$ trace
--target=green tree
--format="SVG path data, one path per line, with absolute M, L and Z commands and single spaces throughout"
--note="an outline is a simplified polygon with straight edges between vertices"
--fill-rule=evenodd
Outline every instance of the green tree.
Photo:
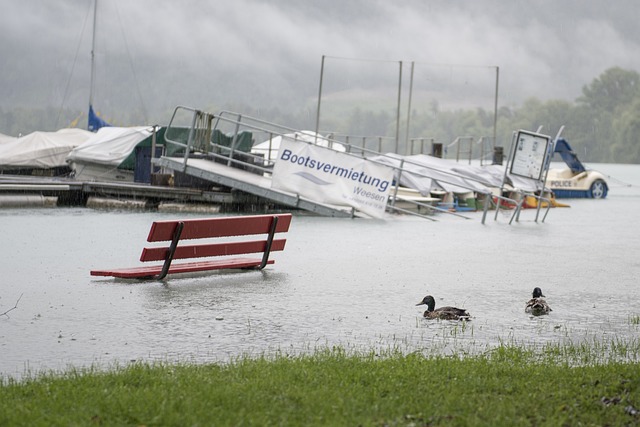
M 627 131 L 618 127 L 625 126 L 633 122 L 627 112 L 635 101 L 640 98 L 640 74 L 635 71 L 615 67 L 607 70 L 589 84 L 583 87 L 583 95 L 576 100 L 576 105 L 571 123 L 572 127 L 570 133 L 574 150 L 585 153 L 584 160 L 591 161 L 608 162 L 627 161 L 618 154 L 634 150 L 626 145 L 634 143 L 628 138 L 620 140 Z M 625 116 L 624 121 L 619 118 Z
M 640 98 L 636 98 L 630 106 L 614 119 L 613 126 L 614 142 L 610 147 L 610 157 L 614 163 L 640 163 L 640 141 L 638 135 L 640 135 Z
M 569 102 L 561 100 L 550 100 L 546 102 L 542 102 L 536 98 L 529 98 L 517 112 L 512 122 L 513 130 L 523 129 L 535 131 L 541 128 L 541 132 L 554 136 L 564 124 L 565 126 L 570 118 L 573 105 Z
M 574 107 L 570 118 L 567 122 L 567 127 L 563 135 L 570 141 L 572 147 L 582 160 L 588 162 L 607 162 L 611 161 L 609 148 L 612 143 L 612 114 L 604 111 L 599 113 L 596 112 L 585 104 L 581 104 Z
M 597 78 L 589 85 L 583 87 L 583 96 L 577 99 L 577 103 L 586 105 L 596 112 L 605 112 L 614 113 L 621 108 L 624 108 L 632 103 L 634 99 L 638 97 L 640 93 L 640 74 L 631 70 L 625 70 L 619 67 L 615 67 L 607 70 Z

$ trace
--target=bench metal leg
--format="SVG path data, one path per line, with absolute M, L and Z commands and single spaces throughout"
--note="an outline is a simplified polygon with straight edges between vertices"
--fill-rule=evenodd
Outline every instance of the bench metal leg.
M 156 280 L 162 280 L 168 274 L 170 266 L 174 256 L 177 246 L 181 236 L 182 231 L 184 227 L 184 222 L 177 222 L 176 228 L 173 235 L 172 241 L 163 266 L 161 273 L 154 277 L 152 277 Z
M 273 216 L 271 225 L 266 244 L 265 251 L 264 251 L 261 265 L 257 268 L 262 269 L 267 265 L 269 258 L 271 248 L 275 233 L 278 222 L 278 216 Z

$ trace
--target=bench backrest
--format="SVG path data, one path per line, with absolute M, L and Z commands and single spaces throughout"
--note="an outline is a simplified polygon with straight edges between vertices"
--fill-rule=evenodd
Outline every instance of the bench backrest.
M 287 232 L 291 222 L 291 213 L 279 214 L 181 220 L 157 221 L 152 224 L 147 241 L 152 242 L 172 241 L 179 224 L 183 224 L 179 240 L 186 240 L 266 234 L 270 233 L 274 217 L 278 217 L 275 233 Z M 183 259 L 229 255 L 234 255 L 265 252 L 267 248 L 267 237 L 257 240 L 211 242 L 200 244 L 178 245 L 172 255 L 172 259 Z M 170 251 L 170 247 L 149 247 L 143 249 L 140 260 L 144 262 L 165 260 Z M 283 251 L 286 239 L 274 239 L 271 244 L 270 251 Z

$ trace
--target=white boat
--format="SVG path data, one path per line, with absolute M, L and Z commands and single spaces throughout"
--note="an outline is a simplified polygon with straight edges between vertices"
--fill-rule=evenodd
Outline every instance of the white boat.
M 265 165 L 271 164 L 277 159 L 278 151 L 283 139 L 293 141 L 300 141 L 315 144 L 319 146 L 326 147 L 342 152 L 346 152 L 346 147 L 338 142 L 332 141 L 312 131 L 302 131 L 281 135 L 276 135 L 266 140 L 255 145 L 251 149 L 251 154 L 261 156 L 265 159 Z
M 73 128 L 74 129 L 61 129 L 55 132 L 48 132 L 36 131 L 22 137 L 4 140 L 0 145 L 0 170 L 6 173 L 48 176 L 56 176 L 68 174 L 69 169 L 65 159 L 70 152 L 87 141 L 94 134 L 85 130 Z
M 586 198 L 601 199 L 606 198 L 608 191 L 608 185 L 606 177 L 600 172 L 593 170 L 587 170 L 574 153 L 566 140 L 562 139 L 557 139 L 554 151 L 561 156 L 567 167 L 563 168 L 559 168 L 549 169 L 546 181 L 546 186 L 550 188 L 557 198 Z
M 134 182 L 137 162 L 136 151 L 137 147 L 151 146 L 151 138 L 154 129 L 152 125 L 144 127 L 102 127 L 95 133 L 90 133 L 91 137 L 83 144 L 72 150 L 66 157 L 66 161 L 69 165 L 76 180 L 91 181 L 109 181 Z
M 14 137 L 0 133 L 0 145 L 6 142 L 11 142 L 16 140 L 18 138 Z
M 427 214 L 433 214 L 435 210 L 431 207 L 437 207 L 441 200 L 442 199 L 438 197 L 424 196 L 417 190 L 411 188 L 399 186 L 395 193 L 392 189 L 390 197 L 392 200 L 395 195 L 395 200 L 390 201 L 393 205 L 401 211 L 406 211 Z

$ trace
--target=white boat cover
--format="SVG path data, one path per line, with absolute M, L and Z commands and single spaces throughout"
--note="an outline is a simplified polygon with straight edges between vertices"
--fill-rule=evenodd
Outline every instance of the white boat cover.
M 130 155 L 138 144 L 153 134 L 153 126 L 144 126 L 142 127 L 101 127 L 88 141 L 72 150 L 68 155 L 66 159 L 68 163 L 92 163 L 117 167 Z
M 72 150 L 87 141 L 94 134 L 85 130 L 73 128 L 68 128 L 52 132 L 45 132 L 37 131 L 24 136 L 0 143 L 0 169 L 7 170 L 29 168 L 39 168 L 44 169 L 67 166 L 65 159 Z
M 7 142 L 10 142 L 16 140 L 17 138 L 0 133 L 0 144 Z
M 458 194 L 471 192 L 489 192 L 493 189 L 502 187 L 506 166 L 500 165 L 475 166 L 461 164 L 453 161 L 426 155 L 403 156 L 391 153 L 382 156 L 371 157 L 370 160 L 396 168 L 394 179 L 399 180 L 399 184 L 419 191 L 425 197 L 435 190 L 441 190 Z M 506 183 L 512 187 L 526 191 L 537 191 L 541 186 L 535 181 L 507 174 Z M 403 172 L 398 174 L 402 162 Z
M 277 159 L 278 151 L 283 138 L 293 141 L 301 141 L 318 145 L 324 147 L 328 147 L 337 151 L 344 152 L 346 151 L 345 146 L 339 143 L 331 141 L 312 131 L 303 130 L 298 132 L 282 135 L 278 135 L 264 141 L 253 146 L 251 149 L 251 154 L 259 154 L 263 155 L 265 159 L 273 160 Z

